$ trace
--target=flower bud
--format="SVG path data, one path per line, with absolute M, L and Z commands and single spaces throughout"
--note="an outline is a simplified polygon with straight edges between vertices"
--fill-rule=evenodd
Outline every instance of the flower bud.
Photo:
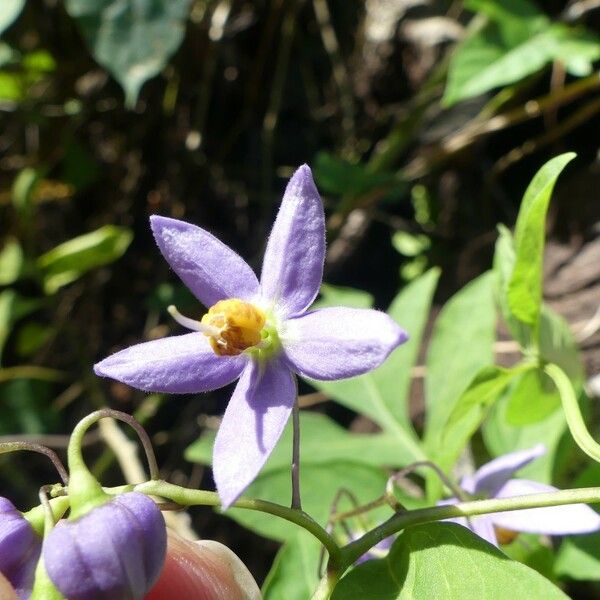
M 20 599 L 29 598 L 32 589 L 35 569 L 38 561 L 42 545 L 42 541 L 29 523 L 8 499 L 0 497 L 0 572 L 11 583 Z
M 157 580 L 162 569 L 166 551 L 166 526 L 161 512 L 151 499 L 141 493 L 131 492 L 116 497 L 104 504 L 96 507 L 77 519 L 60 521 L 46 538 L 43 547 L 43 560 L 49 577 L 60 592 L 69 600 L 131 600 L 142 599 Z

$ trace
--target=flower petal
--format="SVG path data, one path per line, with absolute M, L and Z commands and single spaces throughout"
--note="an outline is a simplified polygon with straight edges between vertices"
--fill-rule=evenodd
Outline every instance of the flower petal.
M 408 339 L 408 335 L 385 313 L 373 310 L 337 307 L 320 309 L 287 321 L 281 336 L 286 358 L 293 370 L 305 376 L 320 380 L 332 380 L 359 375 L 378 367 L 397 346 Z
M 157 244 L 163 255 L 172 268 L 191 291 L 206 307 L 210 307 L 220 300 L 230 298 L 237 298 L 249 301 L 257 295 L 259 285 L 255 274 L 250 267 L 241 257 L 211 234 L 199 227 L 179 220 L 154 215 L 150 217 L 151 227 Z
M 261 279 L 261 294 L 267 301 L 275 302 L 285 317 L 302 313 L 314 300 L 319 290 L 322 278 L 325 249 L 325 226 L 323 206 L 313 180 L 311 170 L 307 165 L 303 165 L 294 174 L 288 184 L 275 222 L 269 238 L 264 257 Z
M 485 464 L 477 470 L 473 477 L 473 493 L 478 494 L 483 493 L 490 497 L 495 497 L 499 489 L 519 470 L 537 458 L 545 454 L 547 450 L 543 444 L 538 444 L 532 448 L 513 452 L 499 457 Z
M 477 535 L 492 544 L 498 546 L 497 538 L 494 529 L 494 524 L 487 514 L 481 516 L 473 517 L 468 520 L 468 528 L 472 530 Z
M 109 502 L 93 509 L 75 521 L 61 520 L 45 539 L 43 546 L 43 561 L 49 577 L 63 595 L 70 600 L 104 600 L 110 598 L 143 598 L 158 578 L 164 562 L 166 550 L 166 530 L 164 518 L 154 502 L 145 495 L 135 492 L 129 492 L 116 497 Z
M 581 504 L 574 504 L 562 506 L 528 509 L 494 514 L 490 516 L 495 524 L 506 529 L 522 532 L 552 535 L 561 535 L 587 533 L 600 530 L 600 515 L 587 505 Z M 514 479 L 507 482 L 496 495 L 497 498 L 503 498 L 557 491 L 555 487 L 532 481 Z
M 135 345 L 120 351 L 106 358 L 94 366 L 94 370 L 97 375 L 118 380 L 131 386 L 149 392 L 178 393 L 197 393 L 219 388 L 233 381 L 239 376 L 248 360 L 245 355 L 232 357 L 226 356 L 217 356 L 209 345 L 208 338 L 201 333 L 196 332 L 178 336 L 174 336 Z
M 253 360 L 244 371 L 228 405 L 216 437 L 213 453 L 213 472 L 217 488 L 223 507 L 228 508 L 254 479 L 266 461 L 280 437 L 291 413 L 296 395 L 296 385 L 290 370 L 278 360 L 261 365 Z

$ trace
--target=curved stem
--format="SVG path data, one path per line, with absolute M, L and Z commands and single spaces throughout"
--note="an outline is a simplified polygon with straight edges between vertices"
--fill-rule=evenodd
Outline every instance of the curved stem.
M 458 517 L 468 517 L 498 512 L 502 512 L 532 508 L 538 508 L 583 503 L 595 503 L 600 502 L 600 486 L 591 488 L 584 488 L 498 499 L 481 500 L 458 503 L 454 505 L 443 505 L 409 511 L 396 514 L 386 521 L 360 538 L 341 549 L 341 560 L 339 564 L 342 570 L 347 568 L 372 547 L 384 539 L 407 527 L 429 522 Z
M 70 465 L 72 459 L 81 462 L 81 449 L 83 437 L 87 430 L 100 419 L 109 417 L 125 423 L 134 429 L 144 449 L 151 479 L 158 480 L 160 475 L 156 459 L 150 438 L 145 430 L 134 417 L 126 413 L 112 409 L 106 408 L 94 412 L 86 416 L 77 424 L 72 433 L 68 451 Z M 78 457 L 73 455 L 78 453 Z
M 581 450 L 597 462 L 600 462 L 600 445 L 594 440 L 589 432 L 582 416 L 577 397 L 570 380 L 563 370 L 558 365 L 550 363 L 544 366 L 544 372 L 552 379 L 558 390 L 569 429 L 575 441 Z
M 303 511 L 276 504 L 268 501 L 240 498 L 232 506 L 236 508 L 241 508 L 264 512 L 279 517 L 295 524 L 307 530 L 323 544 L 330 556 L 330 564 L 333 568 L 339 563 L 340 555 L 340 548 L 330 534 L 307 514 Z M 182 506 L 220 506 L 220 501 L 217 493 L 200 490 L 192 490 L 162 481 L 151 481 L 135 486 L 135 491 L 172 500 Z
M 67 471 L 56 453 L 52 450 L 43 445 L 31 442 L 21 441 L 16 441 L 12 442 L 8 442 L 0 443 L 0 454 L 16 451 L 31 451 L 40 453 L 49 458 L 55 467 L 63 483 L 67 486 L 69 477 Z

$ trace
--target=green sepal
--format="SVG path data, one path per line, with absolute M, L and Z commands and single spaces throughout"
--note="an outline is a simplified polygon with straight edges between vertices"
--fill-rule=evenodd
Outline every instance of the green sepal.
M 44 505 L 39 505 L 26 512 L 22 513 L 23 517 L 29 522 L 31 526 L 38 535 L 43 536 L 46 514 Z M 66 496 L 50 499 L 50 505 L 52 509 L 53 517 L 55 522 L 61 519 L 64 514 L 69 507 L 69 498 Z
M 36 568 L 34 583 L 31 595 L 29 600 L 67 600 L 55 586 L 46 572 L 42 554 Z

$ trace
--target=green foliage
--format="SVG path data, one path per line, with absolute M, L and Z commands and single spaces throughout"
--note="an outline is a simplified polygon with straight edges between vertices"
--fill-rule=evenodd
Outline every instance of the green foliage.
M 147 0 L 141 3 L 134 0 L 65 0 L 65 6 L 70 16 L 76 21 L 81 32 L 95 59 L 113 75 L 125 91 L 126 106 L 133 107 L 137 100 L 140 89 L 145 82 L 160 73 L 173 53 L 177 50 L 183 39 L 190 0 Z
M 315 156 L 314 172 L 317 183 L 324 192 L 341 196 L 356 197 L 366 194 L 375 189 L 397 183 L 394 175 L 390 173 L 371 172 L 364 164 L 354 164 L 327 152 L 320 152 Z
M 25 5 L 26 0 L 3 0 L 2 4 L 0 7 L 0 35 L 15 21 L 22 11 Z
M 0 252 L 0 285 L 9 285 L 15 282 L 19 277 L 23 268 L 24 258 L 22 249 L 18 241 L 9 238 Z
M 383 469 L 348 461 L 337 461 L 320 464 L 301 463 L 301 485 L 303 510 L 322 526 L 326 526 L 333 502 L 341 489 L 345 489 L 351 492 L 360 504 L 364 504 L 381 496 L 385 490 L 388 475 Z M 225 514 L 244 526 L 266 537 L 283 541 L 288 540 L 296 534 L 297 526 L 264 513 L 239 509 L 229 509 Z M 289 506 L 291 498 L 290 493 L 290 472 L 289 463 L 284 467 L 261 473 L 246 491 L 247 496 L 270 501 Z M 391 514 L 389 509 L 382 508 L 369 513 L 373 520 L 383 519 Z M 344 510 L 352 507 L 343 505 L 339 507 Z
M 522 374 L 515 383 L 511 391 L 507 405 L 506 418 L 509 424 L 519 427 L 543 420 L 555 411 L 560 405 L 560 398 L 550 378 L 540 369 L 535 369 Z
M 131 231 L 126 228 L 109 225 L 70 240 L 61 244 L 38 258 L 37 265 L 42 274 L 45 291 L 50 294 L 55 293 L 61 287 L 74 281 L 90 270 L 113 262 L 122 256 L 131 242 L 133 235 Z
M 497 400 L 514 378 L 524 371 L 534 366 L 525 364 L 508 369 L 495 366 L 484 367 L 479 372 L 458 400 L 444 428 L 442 435 L 442 445 L 443 451 L 438 459 L 441 466 L 448 468 L 452 466 L 473 435 L 481 425 L 487 415 L 490 408 Z
M 537 328 L 542 296 L 542 267 L 545 232 L 545 219 L 552 192 L 557 179 L 564 168 L 576 155 L 572 153 L 566 153 L 547 162 L 533 178 L 524 195 L 515 229 L 515 263 L 511 278 L 508 284 L 508 304 L 512 314 L 520 321 L 532 327 Z
M 396 438 L 389 433 L 359 434 L 351 433 L 324 415 L 303 410 L 300 415 L 302 436 L 301 459 L 302 463 L 323 464 L 339 461 L 351 461 L 366 465 L 377 466 L 384 465 L 392 467 L 404 466 L 411 459 Z M 263 469 L 263 473 L 278 469 L 289 467 L 292 438 L 292 423 L 288 423 L 280 440 Z M 212 448 L 215 436 L 214 432 L 204 432 L 200 438 L 186 449 L 185 458 L 190 461 L 205 464 L 211 464 Z
M 406 287 L 399 293 L 390 306 L 388 312 L 409 334 L 409 341 L 395 351 L 382 366 L 372 372 L 356 378 L 332 382 L 323 382 L 311 381 L 311 384 L 339 403 L 369 417 L 385 431 L 396 436 L 400 445 L 405 449 L 404 456 L 412 456 L 412 461 L 424 459 L 424 454 L 409 419 L 407 401 L 411 375 L 411 369 L 417 358 L 421 339 L 439 274 L 439 270 L 433 269 Z
M 265 581 L 262 589 L 264 600 L 305 600 L 311 596 L 318 584 L 318 578 L 319 560 L 321 551 L 318 541 L 305 531 L 299 531 L 283 544 L 276 557 L 272 567 Z
M 592 63 L 600 57 L 600 38 L 585 29 L 569 27 L 561 23 L 553 23 L 531 3 L 524 0 L 506 2 L 499 0 L 472 0 L 467 3 L 468 7 L 488 17 L 489 22 L 473 29 L 455 51 L 449 69 L 447 85 L 443 101 L 446 106 L 500 87 L 516 83 L 537 72 L 554 61 L 561 61 L 573 75 L 584 75 L 592 73 Z
M 342 579 L 335 589 L 331 600 L 361 600 L 365 598 L 376 598 L 380 600 L 429 600 L 436 598 L 451 600 L 528 600 L 535 598 L 566 600 L 567 596 L 537 572 L 517 562 L 511 561 L 501 552 L 462 526 L 448 523 L 437 523 L 413 527 L 403 532 L 396 541 L 386 558 L 370 561 L 355 568 Z
M 488 272 L 468 284 L 448 301 L 437 318 L 430 343 L 427 359 L 427 372 L 425 382 L 425 396 L 427 411 L 426 419 L 425 442 L 432 458 L 436 459 L 444 453 L 441 445 L 442 433 L 450 416 L 468 385 L 482 368 L 493 365 L 493 345 L 495 338 L 496 312 L 493 300 L 494 273 Z

